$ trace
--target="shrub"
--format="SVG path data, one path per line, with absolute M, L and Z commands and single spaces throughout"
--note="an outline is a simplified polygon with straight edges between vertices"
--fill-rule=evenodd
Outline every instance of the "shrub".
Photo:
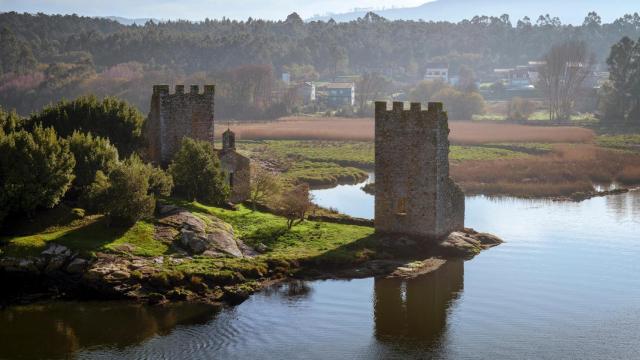
M 130 225 L 141 219 L 151 216 L 154 212 L 156 196 L 166 196 L 170 194 L 172 182 L 170 177 L 161 170 L 141 161 L 138 157 L 134 156 L 123 162 L 117 163 L 107 177 L 102 171 L 98 171 L 94 181 L 87 191 L 83 199 L 88 208 L 94 211 L 102 211 L 109 216 L 112 224 L 121 225 Z
M 281 189 L 281 182 L 277 174 L 265 168 L 258 164 L 252 164 L 251 168 L 250 191 L 250 198 L 253 209 L 255 212 L 257 203 L 265 203 L 277 196 Z
M 1 106 L 0 108 L 0 132 L 3 131 L 6 133 L 14 132 L 22 127 L 24 120 L 14 111 L 9 112 L 5 111 Z
M 533 102 L 529 100 L 518 97 L 514 97 L 508 104 L 507 109 L 507 115 L 510 120 L 521 121 L 528 120 L 531 115 L 535 111 L 535 106 Z
M 72 187 L 72 196 L 77 197 L 94 181 L 97 171 L 101 171 L 105 174 L 108 174 L 118 161 L 118 151 L 107 138 L 95 137 L 91 135 L 75 131 L 68 139 L 71 152 L 73 153 L 76 160 L 76 165 L 74 170 L 75 178 Z
M 75 161 L 66 140 L 58 138 L 55 131 L 51 128 L 43 128 L 37 125 L 32 133 L 23 130 L 0 136 L 0 208 L 5 214 L 14 213 L 25 213 L 29 215 L 38 208 L 51 208 L 58 204 L 68 189 L 74 177 L 73 172 Z
M 304 220 L 307 213 L 313 206 L 312 202 L 313 198 L 309 190 L 309 184 L 303 183 L 291 189 L 283 194 L 280 202 L 279 211 L 278 209 L 279 214 L 287 218 L 287 228 L 290 229 L 295 225 L 300 223 Z
M 482 96 L 476 92 L 462 92 L 449 87 L 441 90 L 433 96 L 432 100 L 443 102 L 449 115 L 449 119 L 460 120 L 466 120 L 471 119 L 474 114 L 480 114 L 484 113 L 485 102 Z
M 39 124 L 54 127 L 59 134 L 64 137 L 70 136 L 76 131 L 89 132 L 97 136 L 108 138 L 116 147 L 121 156 L 128 156 L 143 145 L 143 136 L 142 131 L 144 118 L 140 111 L 126 102 L 118 99 L 109 97 L 99 100 L 94 96 L 84 96 L 71 101 L 63 101 L 45 108 L 39 113 L 33 115 L 29 121 L 32 126 Z
M 213 148 L 211 144 L 205 141 L 200 141 L 188 138 L 184 138 L 180 149 L 176 154 L 169 168 L 169 172 L 173 177 L 176 194 L 191 200 L 196 200 L 211 204 L 220 204 L 226 201 L 229 195 L 229 188 L 226 183 L 224 175 L 220 167 L 220 163 L 218 158 L 213 152 Z

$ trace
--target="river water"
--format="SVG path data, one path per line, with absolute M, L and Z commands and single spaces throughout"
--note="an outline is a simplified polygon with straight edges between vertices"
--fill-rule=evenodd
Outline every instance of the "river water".
M 466 225 L 501 236 L 507 242 L 467 262 L 450 262 L 435 273 L 410 281 L 375 279 L 336 281 L 299 282 L 275 286 L 255 295 L 237 307 L 218 311 L 202 305 L 178 305 L 155 307 L 118 303 L 58 303 L 10 308 L 0 312 L 0 358 L 36 358 L 225 359 L 363 359 L 367 358 L 509 359 L 640 359 L 640 191 L 572 203 L 477 197 L 466 198 Z M 314 191 L 316 201 L 360 217 L 370 217 L 373 212 L 373 197 L 360 192 L 358 185 Z

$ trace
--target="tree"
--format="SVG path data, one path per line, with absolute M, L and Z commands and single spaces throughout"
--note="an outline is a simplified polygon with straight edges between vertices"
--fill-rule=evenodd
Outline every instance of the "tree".
M 0 131 L 4 131 L 7 134 L 18 130 L 23 126 L 24 120 L 14 110 L 9 112 L 5 111 L 0 105 Z
M 545 65 L 540 68 L 539 77 L 539 85 L 544 93 L 549 109 L 550 120 L 555 121 L 569 119 L 574 106 L 575 99 L 585 80 L 591 73 L 594 61 L 594 56 L 588 53 L 586 43 L 579 41 L 568 41 L 557 45 L 554 45 L 544 57 Z
M 281 198 L 278 213 L 287 218 L 287 229 L 290 229 L 304 220 L 308 211 L 312 208 L 313 204 L 312 202 L 313 198 L 309 190 L 309 184 L 303 183 L 292 188 L 284 193 Z
M 111 224 L 120 225 L 130 225 L 153 214 L 155 207 L 155 199 L 154 195 L 149 193 L 149 179 L 145 168 L 134 162 L 127 161 L 118 164 L 111 172 L 108 177 L 108 185 L 106 191 L 102 197 L 105 201 L 103 208 L 104 212 L 109 216 Z
M 87 189 L 83 195 L 82 201 L 90 210 L 103 212 L 109 216 L 111 224 L 120 225 L 130 225 L 153 214 L 157 197 L 170 195 L 172 184 L 171 177 L 160 169 L 144 163 L 138 156 L 132 156 L 124 161 L 118 162 L 107 176 L 101 170 L 97 171 L 93 182 Z
M 108 138 L 116 147 L 121 156 L 128 156 L 141 147 L 144 143 L 142 131 L 144 119 L 140 111 L 126 102 L 115 98 L 109 97 L 99 100 L 94 96 L 84 96 L 71 101 L 63 101 L 45 108 L 39 113 L 33 115 L 29 121 L 32 126 L 40 125 L 54 127 L 60 136 L 66 137 L 72 135 L 74 131 L 89 132 L 96 136 Z
M 104 174 L 108 175 L 118 162 L 118 151 L 106 138 L 96 137 L 87 132 L 87 134 L 75 131 L 68 139 L 71 152 L 73 153 L 76 163 L 74 171 L 75 177 L 72 187 L 72 197 L 78 197 L 88 186 L 92 184 L 99 170 Z
M 375 73 L 365 73 L 356 84 L 356 99 L 360 113 L 364 113 L 368 103 L 375 100 L 380 100 L 383 95 L 391 85 L 391 82 L 387 79 L 380 75 Z
M 175 155 L 169 168 L 169 172 L 173 177 L 176 194 L 190 200 L 195 200 L 211 204 L 222 204 L 228 199 L 229 193 L 229 188 L 225 181 L 225 177 L 220 167 L 220 163 L 218 157 L 214 154 L 212 144 L 205 141 L 201 141 L 188 138 L 183 138 L 181 147 Z
M 257 203 L 262 203 L 277 196 L 281 190 L 281 182 L 277 174 L 269 170 L 258 164 L 252 164 L 251 168 L 250 195 L 250 199 L 252 203 L 253 209 L 255 212 Z
M 431 100 L 435 94 L 439 92 L 443 89 L 449 86 L 440 80 L 432 81 L 425 80 L 420 82 L 416 87 L 412 88 L 409 92 L 409 100 L 413 102 L 426 102 Z
M 450 119 L 463 120 L 470 120 L 474 114 L 480 114 L 484 113 L 485 103 L 483 98 L 479 93 L 475 92 L 465 93 L 457 90 L 451 87 L 445 87 L 433 96 L 432 100 L 435 101 L 443 102 L 447 110 Z
M 636 42 L 627 37 L 625 37 L 611 48 L 611 52 L 607 60 L 610 75 L 608 83 L 603 88 L 603 108 L 606 121 L 613 122 L 630 124 L 635 123 L 640 126 L 640 40 Z
M 43 128 L 37 125 L 31 133 L 24 130 L 14 132 L 0 136 L 0 207 L 7 213 L 24 213 L 30 216 L 37 208 L 51 208 L 58 204 L 69 188 L 74 177 L 73 172 L 75 161 L 66 140 L 58 138 L 56 132 L 51 128 Z
M 532 101 L 518 97 L 513 97 L 509 102 L 507 106 L 507 115 L 510 120 L 521 121 L 528 120 L 529 116 L 533 113 L 535 109 L 535 105 Z
M 468 93 L 472 92 L 477 91 L 476 79 L 474 71 L 469 67 L 464 65 L 459 68 L 459 81 L 456 87 L 461 91 Z

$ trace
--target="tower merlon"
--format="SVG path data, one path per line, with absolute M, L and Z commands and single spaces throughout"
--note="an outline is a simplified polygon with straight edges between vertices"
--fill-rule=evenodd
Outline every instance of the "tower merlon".
M 153 85 L 153 94 L 168 94 L 169 92 L 169 85 Z

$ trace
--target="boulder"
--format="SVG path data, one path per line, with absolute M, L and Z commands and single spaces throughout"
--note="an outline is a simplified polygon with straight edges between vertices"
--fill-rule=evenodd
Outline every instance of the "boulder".
M 185 229 L 181 229 L 181 245 L 188 251 L 193 254 L 202 254 L 207 248 L 206 244 L 208 240 L 203 233 L 197 233 L 193 231 Z
M 232 226 L 214 216 L 210 215 L 194 214 L 184 209 L 176 207 L 170 207 L 166 206 L 160 210 L 160 214 L 166 214 L 158 220 L 158 225 L 155 232 L 157 238 L 162 241 L 166 241 L 172 234 L 176 234 L 178 244 L 190 254 L 195 255 L 200 255 L 205 254 L 212 257 L 225 256 L 242 257 L 246 254 L 255 254 L 255 252 L 240 242 L 235 236 Z
M 447 256 L 463 258 L 468 259 L 472 258 L 484 250 L 500 244 L 504 241 L 494 235 L 483 233 L 478 233 L 470 229 L 465 229 L 465 231 L 459 231 L 453 232 L 446 237 L 443 241 L 439 243 L 439 247 L 442 253 Z
M 61 270 L 67 261 L 68 257 L 69 256 L 58 255 L 56 256 L 51 256 L 44 270 L 45 273 L 50 273 L 56 271 Z
M 48 256 L 64 256 L 66 257 L 71 256 L 72 253 L 70 249 L 65 246 L 53 243 L 51 243 L 41 254 L 41 255 Z
M 83 272 L 88 267 L 89 263 L 87 260 L 80 258 L 76 258 L 70 262 L 67 266 L 66 268 L 66 272 L 72 274 L 79 274 Z

